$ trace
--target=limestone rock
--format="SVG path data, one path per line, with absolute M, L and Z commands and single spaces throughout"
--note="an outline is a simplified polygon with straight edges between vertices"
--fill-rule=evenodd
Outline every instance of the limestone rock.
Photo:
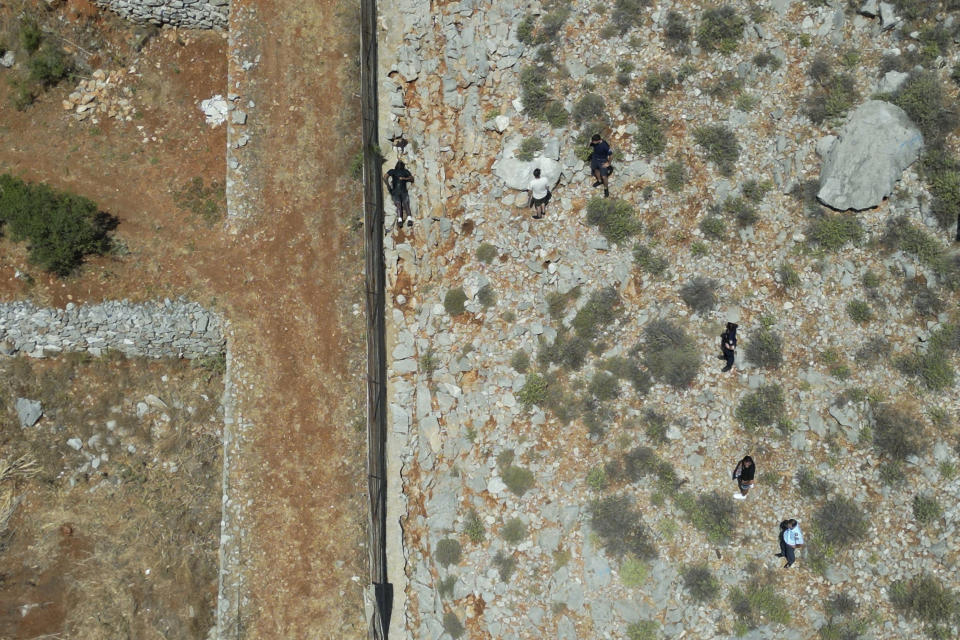
M 38 421 L 43 414 L 42 405 L 40 401 L 36 401 L 23 398 L 17 398 L 15 402 L 15 407 L 20 425 L 23 428 L 31 427 Z
M 818 200 L 837 210 L 853 209 L 862 210 L 877 206 L 890 194 L 905 169 L 916 160 L 923 145 L 923 136 L 903 110 L 887 102 L 872 100 L 866 102 L 855 110 L 839 133 L 838 139 L 827 152 L 821 172 Z
M 7 50 L 0 58 L 0 66 L 7 68 L 13 67 L 15 60 L 15 53 L 11 50 Z
M 562 166 L 558 161 L 542 156 L 526 161 L 516 159 L 515 154 L 520 145 L 522 140 L 520 136 L 514 136 L 506 141 L 492 168 L 493 173 L 505 183 L 508 188 L 519 190 L 526 190 L 533 176 L 534 169 L 539 168 L 552 187 L 558 182 L 562 172 Z

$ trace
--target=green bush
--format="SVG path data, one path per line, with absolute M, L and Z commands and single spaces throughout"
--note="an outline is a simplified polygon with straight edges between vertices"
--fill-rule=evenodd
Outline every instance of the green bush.
M 496 293 L 491 284 L 486 284 L 477 291 L 477 299 L 483 308 L 488 308 L 495 305 L 497 301 Z
M 598 500 L 591 501 L 589 505 L 590 519 L 590 526 L 600 539 L 603 548 L 611 555 L 621 559 L 629 553 L 640 559 L 646 560 L 656 557 L 657 553 L 641 520 L 641 514 L 628 495 L 621 494 L 608 496 Z
M 640 153 L 647 155 L 655 155 L 661 153 L 666 147 L 666 136 L 663 124 L 652 102 L 647 98 L 640 97 L 623 103 L 620 107 L 624 115 L 635 120 L 638 130 L 634 138 Z
M 925 353 L 918 352 L 898 357 L 895 361 L 896 368 L 906 375 L 912 376 L 920 379 L 927 388 L 934 391 L 944 390 L 953 387 L 956 377 L 955 372 L 947 356 L 941 351 L 929 348 Z
M 909 617 L 920 622 L 930 637 L 949 638 L 949 626 L 955 617 L 960 614 L 960 598 L 957 593 L 945 586 L 934 575 L 924 574 L 908 580 L 898 580 L 891 584 L 889 591 L 890 599 L 895 608 Z
M 524 384 L 517 394 L 517 399 L 525 406 L 538 405 L 542 403 L 546 396 L 548 384 L 545 378 L 540 373 L 531 373 L 526 376 Z
M 727 71 L 721 73 L 707 88 L 707 93 L 711 96 L 724 101 L 741 92 L 745 84 L 744 79 L 731 71 Z
M 782 65 L 782 61 L 776 56 L 768 52 L 762 52 L 755 55 L 752 60 L 753 64 L 760 69 L 766 69 L 768 68 L 773 71 L 779 69 Z
M 462 287 L 457 287 L 446 292 L 444 299 L 444 307 L 447 313 L 452 316 L 460 315 L 465 312 L 465 304 L 467 297 Z
M 894 461 L 904 461 L 911 456 L 919 456 L 925 449 L 925 430 L 924 425 L 920 419 L 903 409 L 888 405 L 878 405 L 873 408 L 873 445 L 884 458 Z
M 695 143 L 705 150 L 708 159 L 716 165 L 720 173 L 725 176 L 732 175 L 735 164 L 739 157 L 740 147 L 734 132 L 725 126 L 721 125 L 708 125 L 697 128 L 694 132 Z
M 468 514 L 464 526 L 464 531 L 472 542 L 476 544 L 482 542 L 485 538 L 485 526 L 475 509 L 471 509 Z
M 718 285 L 718 281 L 700 276 L 697 276 L 680 288 L 680 297 L 684 302 L 693 312 L 702 314 L 713 309 L 717 303 L 717 297 L 716 292 Z
M 591 468 L 586 477 L 586 484 L 594 491 L 602 491 L 607 487 L 608 483 L 605 469 L 601 466 Z
M 598 371 L 592 377 L 588 389 L 589 393 L 595 397 L 598 401 L 603 402 L 609 401 L 617 398 L 620 393 L 619 383 L 616 377 L 604 371 Z
M 760 219 L 756 210 L 746 199 L 739 197 L 727 197 L 722 206 L 722 210 L 728 215 L 733 217 L 736 221 L 739 227 L 744 228 L 754 224 Z
M 718 51 L 724 54 L 730 54 L 738 48 L 746 22 L 744 18 L 730 4 L 718 7 L 710 8 L 703 12 L 697 32 L 697 40 L 702 49 L 707 52 Z
M 683 163 L 679 160 L 674 160 L 666 165 L 664 169 L 664 175 L 667 189 L 673 193 L 677 193 L 681 191 L 686 183 L 687 177 L 686 169 Z
M 671 89 L 676 85 L 676 79 L 671 71 L 667 70 L 657 70 L 647 75 L 644 81 L 644 87 L 645 91 L 649 96 L 654 97 Z
M 544 119 L 549 106 L 555 102 L 551 94 L 548 76 L 542 69 L 535 66 L 527 66 L 520 71 L 521 98 L 524 108 L 533 118 Z
M 714 215 L 708 215 L 701 220 L 699 227 L 700 231 L 709 239 L 718 240 L 723 239 L 726 234 L 727 225 L 722 217 Z
M 735 415 L 744 427 L 751 431 L 756 431 L 762 427 L 771 426 L 777 424 L 785 418 L 785 404 L 782 389 L 778 384 L 763 385 L 752 392 L 745 395 L 735 411 Z
M 711 571 L 708 565 L 704 564 L 697 565 L 688 565 L 681 570 L 681 574 L 685 588 L 692 598 L 698 602 L 704 603 L 713 601 L 720 594 L 720 583 Z
M 547 43 L 556 40 L 560 35 L 564 25 L 569 17 L 571 12 L 569 8 L 564 6 L 559 6 L 542 16 L 541 27 L 537 35 L 537 43 Z
M 645 341 L 644 356 L 644 363 L 653 378 L 677 388 L 686 388 L 693 382 L 699 370 L 701 359 L 696 345 L 683 329 L 667 320 L 656 320 L 647 325 L 644 330 Z
M 693 525 L 705 534 L 711 543 L 720 545 L 729 543 L 735 531 L 737 522 L 735 502 L 729 494 L 716 491 L 710 493 L 702 494 L 693 499 L 678 500 L 679 505 Z
M 627 640 L 656 640 L 660 626 L 658 622 L 650 620 L 646 620 L 628 624 L 627 629 Z
M 528 46 L 534 44 L 534 41 L 536 20 L 535 16 L 529 14 L 518 24 L 516 36 L 518 41 Z
M 785 289 L 791 289 L 800 286 L 802 282 L 799 274 L 793 266 L 785 262 L 778 267 L 777 274 L 779 281 Z
M 644 583 L 649 573 L 649 566 L 642 561 L 634 557 L 628 555 L 623 561 L 620 568 L 620 577 L 623 584 L 630 588 L 638 587 Z
M 526 373 L 530 364 L 530 360 L 528 355 L 523 349 L 519 349 L 512 355 L 510 363 L 513 368 L 519 373 Z
M 620 244 L 640 232 L 641 225 L 635 214 L 633 207 L 629 202 L 614 198 L 593 198 L 587 202 L 587 223 L 593 226 L 597 226 L 601 234 L 611 243 Z
M 575 103 L 572 114 L 574 119 L 578 124 L 582 124 L 586 122 L 605 121 L 607 117 L 606 114 L 606 106 L 602 97 L 595 93 L 588 93 Z
M 590 341 L 594 340 L 600 333 L 616 319 L 617 311 L 621 301 L 620 296 L 616 289 L 611 286 L 594 291 L 586 302 L 577 313 L 572 322 L 572 327 L 578 337 Z
M 477 259 L 484 263 L 491 263 L 498 255 L 498 250 L 494 245 L 487 243 L 483 243 L 476 249 L 476 255 Z
M 71 73 L 73 66 L 72 59 L 61 49 L 56 45 L 46 44 L 28 60 L 28 73 L 30 80 L 45 88 L 54 86 Z
M 452 598 L 455 585 L 457 580 L 456 576 L 450 575 L 438 582 L 437 589 L 438 594 L 442 598 Z
M 569 115 L 561 103 L 557 101 L 550 101 L 544 110 L 544 118 L 552 127 L 557 128 L 565 126 L 569 120 Z
M 930 71 L 913 72 L 892 97 L 892 102 L 903 109 L 920 130 L 927 146 L 934 146 L 935 142 L 944 138 L 956 128 L 957 122 L 956 113 L 951 109 L 948 95 L 935 72 Z
M 619 380 L 625 380 L 629 382 L 637 392 L 642 394 L 647 392 L 652 384 L 649 375 L 639 367 L 635 354 L 631 354 L 630 358 L 614 357 L 610 358 L 604 361 L 602 365 L 605 370 L 608 371 Z
M 817 498 L 825 496 L 834 489 L 833 483 L 806 467 L 800 467 L 796 473 L 795 478 L 800 495 L 805 498 Z
M 748 585 L 745 591 L 737 587 L 731 589 L 729 596 L 731 608 L 745 629 L 753 629 L 765 623 L 788 624 L 791 618 L 789 605 L 785 598 L 777 593 L 774 586 L 767 580 L 753 582 Z
M 496 553 L 492 561 L 494 566 L 497 568 L 500 579 L 503 583 L 508 583 L 516 568 L 517 562 L 515 558 L 501 550 Z
M 455 640 L 456 640 L 463 636 L 465 629 L 463 625 L 454 612 L 446 612 L 443 616 L 443 629 L 448 634 Z
M 501 537 L 508 543 L 516 545 L 523 541 L 527 536 L 527 528 L 523 521 L 519 518 L 512 518 L 506 522 L 501 530 Z
M 461 545 L 457 540 L 450 538 L 438 540 L 434 554 L 434 558 L 440 565 L 445 567 L 459 563 L 461 556 Z
M 915 519 L 922 525 L 926 526 L 941 518 L 943 514 L 943 509 L 938 500 L 934 497 L 917 494 L 914 498 L 912 504 L 912 508 Z
M 761 368 L 776 369 L 780 367 L 783 361 L 782 350 L 782 337 L 770 328 L 762 327 L 755 333 L 747 343 L 745 353 L 747 360 Z
M 86 198 L 67 192 L 55 190 L 44 184 L 30 184 L 4 173 L 0 178 L 0 227 L 6 223 L 13 241 L 27 241 L 30 261 L 44 269 L 60 276 L 70 275 L 80 266 L 87 255 L 101 255 L 108 252 L 112 245 L 109 234 L 117 225 L 117 218 L 98 210 L 96 205 Z
M 43 34 L 36 20 L 30 18 L 26 18 L 20 21 L 19 30 L 19 37 L 21 46 L 27 53 L 32 54 L 38 50 L 43 39 Z
M 859 324 L 865 324 L 873 320 L 874 316 L 871 308 L 867 302 L 859 299 L 856 299 L 849 302 L 846 306 L 846 310 L 849 317 L 855 322 Z
M 862 540 L 868 529 L 868 522 L 860 507 L 852 500 L 844 496 L 836 496 L 826 501 L 815 513 L 813 520 L 813 525 L 823 543 L 835 548 L 847 547 Z
M 620 35 L 624 34 L 632 28 L 640 24 L 643 18 L 643 14 L 642 9 L 650 5 L 650 0 L 616 0 L 613 11 L 611 15 L 611 24 L 616 26 Z
M 523 139 L 517 153 L 515 154 L 517 159 L 524 161 L 532 161 L 535 153 L 543 150 L 544 146 L 542 139 L 538 137 L 528 137 Z
M 771 182 L 767 181 L 761 181 L 754 179 L 748 179 L 742 186 L 743 197 L 748 201 L 756 204 L 760 203 L 773 186 Z
M 532 472 L 521 467 L 511 465 L 502 471 L 502 478 L 509 490 L 517 496 L 520 497 L 534 486 L 535 480 Z
M 646 245 L 638 242 L 634 247 L 633 252 L 634 263 L 643 271 L 657 277 L 661 276 L 665 273 L 669 263 L 666 258 L 656 253 Z
M 878 336 L 869 339 L 860 347 L 856 353 L 855 358 L 858 363 L 867 366 L 872 366 L 887 359 L 891 351 L 890 341 L 883 337 Z
M 665 38 L 670 45 L 675 48 L 679 48 L 685 46 L 689 41 L 691 34 L 691 29 L 685 17 L 677 11 L 672 10 L 667 13 L 664 31 Z
M 956 223 L 957 215 L 960 210 L 960 163 L 946 150 L 942 148 L 934 148 L 925 152 L 921 159 L 921 170 L 933 199 L 930 208 L 940 227 L 946 230 Z
M 815 218 L 806 229 L 805 234 L 810 241 L 829 251 L 835 251 L 850 243 L 855 245 L 860 242 L 864 234 L 864 229 L 856 214 L 850 213 L 841 213 L 839 214 L 828 214 Z

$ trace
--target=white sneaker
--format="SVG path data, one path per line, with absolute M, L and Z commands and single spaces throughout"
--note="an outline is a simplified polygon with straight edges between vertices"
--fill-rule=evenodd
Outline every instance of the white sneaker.
M 733 493 L 733 498 L 736 499 L 741 500 L 745 500 L 747 496 L 742 494 L 738 492 L 734 494 Z

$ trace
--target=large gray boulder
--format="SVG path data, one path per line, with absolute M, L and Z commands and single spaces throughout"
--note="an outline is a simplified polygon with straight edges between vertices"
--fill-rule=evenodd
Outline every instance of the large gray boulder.
M 552 151 L 548 148 L 544 148 L 544 154 L 529 161 L 518 160 L 515 155 L 522 141 L 522 136 L 515 136 L 505 141 L 502 151 L 495 161 L 492 168 L 494 174 L 503 181 L 510 189 L 523 190 L 528 189 L 535 168 L 540 168 L 543 177 L 547 179 L 552 188 L 559 180 L 562 170 L 562 166 L 556 159 L 545 156 Z
M 15 400 L 15 407 L 20 425 L 23 428 L 32 427 L 40 418 L 43 414 L 42 405 L 40 401 L 35 401 L 20 397 Z
M 890 194 L 905 169 L 917 159 L 923 146 L 923 135 L 901 108 L 887 102 L 873 100 L 864 103 L 854 111 L 834 142 L 822 150 L 824 161 L 821 171 L 818 198 L 824 204 L 838 210 L 862 210 L 877 206 Z

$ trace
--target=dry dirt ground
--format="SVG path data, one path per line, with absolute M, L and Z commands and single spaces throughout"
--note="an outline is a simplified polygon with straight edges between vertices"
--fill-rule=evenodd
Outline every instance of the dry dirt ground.
M 242 613 L 247 638 L 361 637 L 366 633 L 360 592 L 367 579 L 365 541 L 366 506 L 363 407 L 362 236 L 356 222 L 361 205 L 360 186 L 347 175 L 352 139 L 359 138 L 358 100 L 352 92 L 357 41 L 349 29 L 355 13 L 342 4 L 256 1 L 236 3 L 254 10 L 260 21 L 248 27 L 261 53 L 255 109 L 250 112 L 268 141 L 252 175 L 261 196 L 251 205 L 255 217 L 232 234 L 219 222 L 212 224 L 176 195 L 198 177 L 218 211 L 223 199 L 210 184 L 224 184 L 226 130 L 205 125 L 198 101 L 226 91 L 226 40 L 222 34 L 162 30 L 137 53 L 132 48 L 138 30 L 79 1 L 57 3 L 49 23 L 79 47 L 104 51 L 90 68 L 137 69 L 123 80 L 132 87 L 137 114 L 129 121 L 77 122 L 60 106 L 72 83 L 53 88 L 22 113 L 11 108 L 7 83 L 0 81 L 0 170 L 84 195 L 121 220 L 116 234 L 126 248 L 120 255 L 91 259 L 77 276 L 61 282 L 28 265 L 24 249 L 0 237 L 0 300 L 29 298 L 44 306 L 122 298 L 141 300 L 184 295 L 220 311 L 230 321 L 233 352 L 242 368 L 242 413 L 255 425 L 240 468 L 251 503 L 244 549 L 249 565 L 250 609 Z M 16 16 L 8 4 L 0 13 L 7 27 Z

